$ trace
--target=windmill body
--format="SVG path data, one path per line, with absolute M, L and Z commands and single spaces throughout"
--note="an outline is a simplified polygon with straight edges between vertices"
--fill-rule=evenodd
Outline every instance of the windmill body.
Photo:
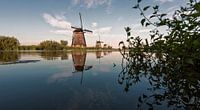
M 83 29 L 83 23 L 82 18 L 80 12 L 79 14 L 80 18 L 81 26 L 80 28 L 76 27 L 72 27 L 74 26 L 70 27 L 76 30 L 73 31 L 72 42 L 72 47 L 79 47 L 83 48 L 87 46 L 86 43 L 85 37 L 84 33 L 87 32 L 91 32 L 92 34 L 92 31 L 85 29 Z
M 84 33 L 82 30 L 83 29 L 76 29 L 73 31 L 73 35 L 72 38 L 73 36 L 72 41 L 72 47 L 86 47 L 86 43 Z

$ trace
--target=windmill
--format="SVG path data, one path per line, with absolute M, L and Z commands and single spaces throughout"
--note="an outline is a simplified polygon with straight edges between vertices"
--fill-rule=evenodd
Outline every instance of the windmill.
M 101 43 L 102 43 L 104 42 L 100 41 L 100 34 L 99 36 L 99 40 L 97 41 L 96 42 L 96 48 L 102 48 Z
M 83 23 L 81 13 L 79 13 L 80 19 L 80 23 L 81 27 L 75 27 L 71 26 L 71 28 L 76 29 L 73 31 L 72 46 L 73 47 L 86 47 L 87 46 L 86 43 L 85 37 L 84 33 L 87 32 L 93 33 L 92 32 L 94 31 L 88 30 L 83 28 Z

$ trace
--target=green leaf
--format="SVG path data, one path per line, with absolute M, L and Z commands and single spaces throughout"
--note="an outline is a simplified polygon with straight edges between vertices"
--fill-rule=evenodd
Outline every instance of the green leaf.
M 142 1 L 140 0 L 136 1 L 139 3 Z
M 198 13 L 199 12 L 200 14 L 200 2 L 198 3 L 196 3 L 195 6 L 194 6 Z
M 124 42 L 122 41 L 118 43 L 120 44 L 118 45 L 124 44 Z
M 132 29 L 129 27 L 125 27 L 125 31 L 128 32 Z
M 196 39 L 198 40 L 194 40 L 193 43 L 194 47 L 199 48 L 200 48 L 200 40 Z
M 145 39 L 147 47 L 148 46 L 149 46 L 148 40 L 146 39 Z
M 138 99 L 138 100 L 141 104 L 143 102 L 141 97 L 141 95 Z
M 194 65 L 194 63 L 192 59 L 193 58 L 187 58 L 185 61 L 186 63 Z
M 161 14 L 161 17 L 163 17 L 167 15 L 168 14 Z
M 156 10 L 160 7 L 158 5 L 157 5 L 152 8 Z
M 143 98 L 146 98 L 147 96 L 143 94 Z
M 145 23 L 146 19 L 142 19 L 141 22 L 142 26 L 144 26 L 144 21 Z
M 152 40 L 153 38 L 154 40 L 155 35 L 150 35 Z
M 133 7 L 131 7 L 136 9 L 140 6 L 138 4 Z
M 147 6 L 143 8 L 143 11 L 145 11 L 151 6 Z
M 146 27 L 150 25 L 151 24 L 147 22 L 145 25 Z
M 147 102 L 146 104 L 151 107 L 153 107 L 153 105 Z
M 155 17 L 155 15 L 151 15 L 150 18 L 150 19 L 154 17 Z

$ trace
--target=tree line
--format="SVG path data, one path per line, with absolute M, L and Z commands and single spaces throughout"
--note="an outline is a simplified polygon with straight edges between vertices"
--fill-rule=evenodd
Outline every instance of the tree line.
M 78 49 L 80 48 L 75 48 L 68 46 L 68 41 L 62 40 L 59 42 L 51 40 L 46 40 L 39 43 L 41 44 L 35 45 L 20 45 L 19 41 L 18 39 L 14 37 L 4 36 L 0 36 L 0 51 L 13 51 L 13 50 L 15 51 L 20 50 L 24 51 L 25 50 L 49 50 L 53 51 L 54 50 L 65 50 L 74 49 Z M 110 46 L 105 47 L 101 48 L 101 49 L 105 50 L 112 49 L 112 47 Z M 94 50 L 98 49 L 95 47 L 87 47 L 87 49 Z M 82 49 L 81 47 L 80 49 Z
M 16 50 L 14 51 L 21 50 L 64 50 L 69 49 L 68 45 L 68 41 L 61 40 L 60 42 L 55 41 L 51 40 L 42 41 L 39 45 L 20 45 L 19 41 L 18 39 L 14 37 L 4 36 L 0 36 L 0 51 L 11 51 Z

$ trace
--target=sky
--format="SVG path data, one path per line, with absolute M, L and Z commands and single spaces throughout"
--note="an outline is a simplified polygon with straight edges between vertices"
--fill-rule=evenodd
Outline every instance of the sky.
M 128 26 L 132 28 L 132 36 L 140 36 L 143 38 L 149 38 L 149 34 L 150 28 L 145 28 L 141 26 L 140 21 L 142 17 L 140 16 L 139 11 L 132 8 L 136 3 L 136 0 L 0 0 L 0 35 L 9 36 L 14 36 L 19 40 L 22 45 L 33 45 L 38 44 L 42 41 L 47 40 L 54 40 L 58 41 L 63 40 L 67 40 L 71 46 L 72 35 L 73 29 L 70 27 L 73 26 L 80 27 L 79 12 L 82 14 L 84 28 L 88 29 L 93 31 L 93 33 L 86 33 L 85 35 L 86 41 L 88 46 L 95 46 L 96 40 L 100 38 L 103 42 L 114 47 L 118 47 L 118 43 L 123 40 L 124 41 L 127 39 L 126 34 L 124 28 Z M 161 11 L 170 14 L 181 6 L 185 5 L 187 0 L 143 0 L 142 5 L 157 4 L 161 6 Z M 148 11 L 146 14 L 149 15 Z

